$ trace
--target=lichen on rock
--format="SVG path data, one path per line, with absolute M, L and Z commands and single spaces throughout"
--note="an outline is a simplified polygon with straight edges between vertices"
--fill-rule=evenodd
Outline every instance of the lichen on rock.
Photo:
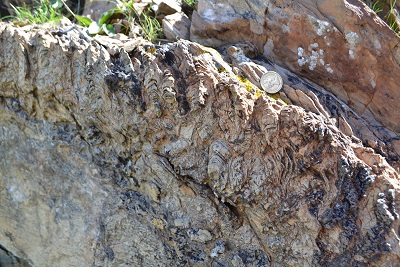
M 281 70 L 286 82 L 282 95 L 294 101 L 287 105 L 264 94 L 257 97 L 235 78 L 234 69 L 227 63 L 238 59 L 237 54 L 218 53 L 193 42 L 184 40 L 162 45 L 138 45 L 130 51 L 118 49 L 111 54 L 93 38 L 81 38 L 78 30 L 59 36 L 48 31 L 34 28 L 17 28 L 5 23 L 0 23 L 0 47 L 9 52 L 0 54 L 0 218 L 0 261 L 4 253 L 34 266 L 251 266 L 389 266 L 399 262 L 399 175 L 384 158 L 352 135 L 351 128 L 342 114 L 340 126 L 334 115 L 347 111 L 346 118 L 357 118 L 338 99 L 290 72 Z M 269 69 L 268 60 L 254 54 L 249 68 Z

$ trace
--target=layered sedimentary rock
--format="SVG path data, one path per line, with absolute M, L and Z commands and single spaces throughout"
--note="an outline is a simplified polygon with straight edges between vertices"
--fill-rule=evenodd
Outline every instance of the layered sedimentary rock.
M 191 40 L 206 45 L 217 47 L 242 41 L 250 41 L 258 47 L 259 53 L 273 62 L 301 76 L 306 77 L 332 93 L 358 114 L 365 122 L 367 130 L 356 131 L 355 134 L 365 143 L 377 150 L 386 151 L 388 157 L 392 157 L 394 162 L 399 161 L 400 147 L 399 141 L 400 125 L 399 115 L 400 111 L 400 59 L 399 36 L 393 31 L 369 8 L 361 1 L 340 1 L 318 0 L 290 1 L 284 0 L 270 1 L 200 0 L 192 19 L 191 30 Z M 350 122 L 353 130 L 361 127 Z M 333 116 L 341 116 L 332 109 Z
M 315 94 L 285 85 L 283 96 L 289 96 L 295 106 L 261 93 L 237 75 L 238 71 L 246 73 L 254 64 L 241 65 L 236 70 L 216 51 L 188 41 L 181 41 L 160 46 L 139 46 L 129 52 L 122 49 L 111 56 L 104 47 L 82 32 L 78 27 L 61 29 L 14 28 L 8 24 L 0 24 L 0 46 L 3 52 L 0 59 L 0 260 L 25 266 L 171 266 L 399 266 L 400 257 L 399 236 L 399 175 L 380 155 L 353 136 L 349 127 L 337 127 Z M 240 49 L 228 48 L 231 61 L 237 59 Z

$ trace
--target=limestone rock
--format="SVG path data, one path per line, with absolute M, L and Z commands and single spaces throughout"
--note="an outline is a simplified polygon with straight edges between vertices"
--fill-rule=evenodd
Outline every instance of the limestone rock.
M 188 40 L 190 37 L 190 24 L 191 22 L 187 15 L 183 13 L 175 13 L 165 17 L 162 22 L 163 32 L 167 39 L 173 41 L 175 41 L 179 39 L 184 39 Z
M 33 28 L 16 28 L 1 22 L 0 27 L 0 47 L 8 52 L 0 55 L 0 249 L 32 266 L 334 266 L 395 266 L 400 261 L 399 230 L 400 187 L 398 174 L 381 155 L 340 131 L 334 118 L 323 115 L 324 111 L 334 113 L 333 108 L 320 110 L 320 105 L 341 103 L 327 100 L 331 95 L 322 91 L 296 93 L 299 88 L 309 84 L 286 72 L 285 80 L 293 89 L 299 102 L 309 105 L 309 111 L 299 106 L 285 104 L 266 95 L 257 95 L 242 83 L 231 67 L 217 51 L 189 41 L 185 41 L 150 47 L 137 47 L 129 53 L 123 50 L 112 55 L 92 38 L 82 38 L 79 30 L 54 32 Z
M 323 0 L 313 1 L 309 0 L 295 1 L 281 0 L 275 1 L 199 0 L 198 10 L 194 12 L 191 27 L 191 40 L 216 47 L 245 40 L 251 41 L 259 47 L 265 57 L 294 72 L 308 78 L 327 89 L 342 101 L 346 103 L 373 126 L 375 121 L 397 134 L 400 134 L 400 123 L 398 116 L 400 109 L 398 102 L 400 98 L 400 59 L 399 37 L 386 25 L 361 1 L 337 1 Z

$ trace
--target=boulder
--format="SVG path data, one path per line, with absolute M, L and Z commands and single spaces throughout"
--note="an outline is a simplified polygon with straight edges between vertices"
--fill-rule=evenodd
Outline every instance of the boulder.
M 206 45 L 216 47 L 245 40 L 251 41 L 259 47 L 265 57 L 301 76 L 305 76 L 331 92 L 350 107 L 373 127 L 378 128 L 382 126 L 393 132 L 392 138 L 400 133 L 400 120 L 398 120 L 400 91 L 400 49 L 398 45 L 400 37 L 394 32 L 361 1 L 304 0 L 295 2 L 286 0 L 271 1 L 199 0 L 198 10 L 194 12 L 191 27 L 191 40 Z
M 173 41 L 175 41 L 179 39 L 184 39 L 188 40 L 190 37 L 190 24 L 191 22 L 187 15 L 183 13 L 175 13 L 164 17 L 164 18 L 162 22 L 163 32 L 167 39 Z
M 185 40 L 158 46 L 138 46 L 129 53 L 122 49 L 110 55 L 105 48 L 93 39 L 82 34 L 79 29 L 54 31 L 37 29 L 33 26 L 18 28 L 0 22 L 0 45 L 7 53 L 0 53 L 0 262 L 21 262 L 31 266 L 397 266 L 400 261 L 399 231 L 400 185 L 399 174 L 374 150 L 366 147 L 348 131 L 343 134 L 325 106 L 344 108 L 329 92 L 317 91 L 318 87 L 291 72 L 282 70 L 287 96 L 308 108 L 285 103 L 250 88 L 216 50 Z M 235 52 L 226 55 L 235 61 L 243 54 Z M 244 55 L 248 54 L 244 46 L 238 46 Z M 249 64 L 246 69 L 255 68 L 255 64 Z
M 162 20 L 165 16 L 173 14 L 177 12 L 181 12 L 182 10 L 180 5 L 178 1 L 174 0 L 155 0 L 154 3 L 153 8 L 155 12 L 156 18 Z

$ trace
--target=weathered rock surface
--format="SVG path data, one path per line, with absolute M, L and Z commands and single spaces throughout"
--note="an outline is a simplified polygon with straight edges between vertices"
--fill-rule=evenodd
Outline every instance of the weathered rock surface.
M 271 61 L 299 75 L 306 77 L 329 91 L 363 118 L 366 125 L 357 137 L 375 149 L 387 151 L 396 155 L 394 161 L 398 161 L 398 144 L 400 129 L 400 89 L 400 38 L 362 2 L 354 0 L 348 1 L 311 0 L 295 1 L 280 0 L 271 1 L 199 0 L 198 10 L 194 12 L 191 27 L 191 40 L 202 44 L 216 47 L 242 41 L 250 41 L 258 47 L 259 53 Z M 354 124 L 350 121 L 350 126 L 357 130 L 359 119 Z
M 286 84 L 282 97 L 306 108 L 275 100 L 247 86 L 218 52 L 189 41 L 181 41 L 161 46 L 139 46 L 127 53 L 123 49 L 111 56 L 103 46 L 75 30 L 67 32 L 14 27 L 0 23 L 0 46 L 5 53 L 0 53 L 0 255 L 6 260 L 19 259 L 32 266 L 329 266 L 400 266 L 399 176 L 383 157 L 357 140 L 341 120 L 342 132 L 326 108 L 330 94 L 318 90 L 289 72 L 282 71 L 286 81 L 292 76 L 292 82 Z M 240 71 L 250 71 L 255 65 L 249 64 Z M 268 62 L 259 60 L 258 65 L 268 68 Z M 238 54 L 230 53 L 231 60 L 237 60 Z M 248 53 L 244 44 L 240 51 Z
M 155 5 L 154 4 L 153 9 L 155 9 L 155 13 L 157 18 L 162 19 L 166 16 L 169 15 L 176 13 L 180 13 L 182 10 L 179 2 L 175 0 L 156 0 L 154 1 Z
M 172 41 L 176 41 L 180 39 L 184 39 L 188 40 L 190 37 L 190 24 L 191 22 L 187 15 L 183 13 L 177 13 L 166 16 L 162 21 L 163 33 L 167 39 Z

